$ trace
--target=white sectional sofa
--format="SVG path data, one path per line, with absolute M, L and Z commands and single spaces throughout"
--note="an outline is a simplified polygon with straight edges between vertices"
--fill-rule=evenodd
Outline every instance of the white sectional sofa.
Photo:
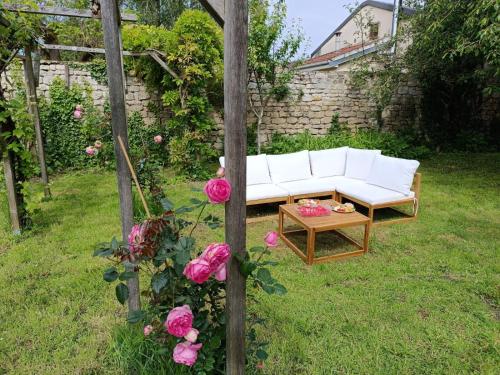
M 299 198 L 330 197 L 338 201 L 349 200 L 368 208 L 368 215 L 374 224 L 413 220 L 417 217 L 421 175 L 415 171 L 419 168 L 419 161 L 383 156 L 380 150 L 365 150 L 346 147 L 316 151 L 302 151 L 294 153 L 278 155 L 260 155 L 247 157 L 247 205 L 252 205 L 276 202 L 293 202 Z M 403 205 L 413 205 L 413 212 L 405 217 L 389 221 L 373 222 L 374 211 L 380 208 L 393 207 Z M 220 163 L 224 168 L 224 158 L 220 157 Z

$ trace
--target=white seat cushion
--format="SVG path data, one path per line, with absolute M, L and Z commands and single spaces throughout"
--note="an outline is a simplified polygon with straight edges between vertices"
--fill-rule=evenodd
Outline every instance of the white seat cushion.
M 360 149 L 348 148 L 347 152 L 346 161 L 346 165 L 345 176 L 351 178 L 366 180 L 370 174 L 371 168 L 376 156 L 381 154 L 381 150 L 368 150 Z
M 287 191 L 273 184 L 261 184 L 257 185 L 251 185 L 247 186 L 246 193 L 246 200 L 249 201 L 259 200 L 263 199 L 280 198 L 282 197 L 285 198 L 289 195 Z
M 345 180 L 337 184 L 336 188 L 337 192 L 347 195 L 353 198 L 372 205 L 381 204 L 415 197 L 414 196 L 414 192 L 410 192 L 408 195 L 402 194 L 402 193 L 367 183 L 359 180 Z
M 290 154 L 274 155 L 267 155 L 267 160 L 272 181 L 276 184 L 281 183 L 308 179 L 312 177 L 310 169 L 309 152 L 307 150 Z
M 312 175 L 319 178 L 335 176 L 341 176 L 345 174 L 346 155 L 348 147 L 339 148 L 316 151 L 310 151 L 309 153 Z
M 279 187 L 287 191 L 291 196 L 306 194 L 332 192 L 335 190 L 335 186 L 330 182 L 323 179 L 311 178 L 313 179 L 295 181 L 287 182 L 278 184 Z
M 420 164 L 417 160 L 410 160 L 391 157 L 381 155 L 377 155 L 374 161 L 369 175 L 366 182 L 370 184 L 379 186 L 399 192 L 407 195 L 409 194 L 416 171 Z
M 259 155 L 247 156 L 247 185 L 267 184 L 271 184 L 272 182 L 269 171 L 266 155 L 264 154 Z M 224 157 L 220 157 L 219 159 L 221 167 L 225 167 Z

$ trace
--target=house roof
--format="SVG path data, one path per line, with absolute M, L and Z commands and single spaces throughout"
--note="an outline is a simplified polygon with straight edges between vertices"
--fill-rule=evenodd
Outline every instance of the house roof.
M 371 0 L 367 0 L 362 3 L 341 23 L 321 44 L 312 52 L 311 56 L 314 56 L 327 42 L 351 20 L 361 9 L 367 6 L 371 6 L 373 7 L 391 11 L 391 13 L 394 9 L 394 3 L 387 3 L 379 1 Z M 414 9 L 407 7 L 401 7 L 403 14 L 410 15 L 415 13 Z
M 319 56 L 313 57 L 303 62 L 303 65 L 308 65 L 320 63 L 329 61 L 339 56 L 356 50 L 362 48 L 363 44 L 359 43 L 361 44 L 350 45 L 330 53 L 324 54 Z

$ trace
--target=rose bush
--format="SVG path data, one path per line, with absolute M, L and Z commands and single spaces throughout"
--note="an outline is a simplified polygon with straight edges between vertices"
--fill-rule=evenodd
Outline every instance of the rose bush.
M 269 248 L 277 245 L 277 235 L 269 232 L 263 240 L 265 246 L 252 247 L 244 256 L 232 252 L 227 243 L 211 243 L 201 249 L 192 234 L 200 223 L 214 229 L 221 226 L 221 220 L 211 214 L 201 219 L 205 207 L 210 203 L 221 203 L 230 199 L 231 187 L 223 177 L 208 180 L 204 190 L 208 200 L 191 199 L 191 205 L 177 208 L 166 198 L 161 200 L 163 214 L 135 225 L 128 236 L 127 244 L 114 239 L 109 243 L 99 245 L 93 255 L 107 257 L 116 265 L 105 270 L 103 277 L 105 281 L 116 282 L 116 297 L 123 305 L 128 298 L 128 289 L 124 281 L 136 276 L 130 269 L 150 275 L 150 282 L 140 294 L 149 298 L 143 310 L 129 313 L 128 321 L 133 324 L 143 324 L 144 337 L 155 342 L 159 353 L 170 353 L 172 360 L 179 365 L 187 366 L 196 374 L 213 374 L 225 373 L 226 324 L 225 311 L 225 292 L 226 266 L 232 255 L 239 262 L 241 271 L 249 280 L 251 286 L 262 289 L 265 293 L 282 295 L 287 289 L 273 278 L 268 267 L 277 263 L 263 260 L 263 256 L 271 254 Z M 266 344 L 257 340 L 255 325 L 264 323 L 262 319 L 248 313 L 247 355 L 249 363 L 254 365 L 267 359 Z M 180 217 L 183 213 L 192 212 L 199 209 L 196 222 L 190 222 Z

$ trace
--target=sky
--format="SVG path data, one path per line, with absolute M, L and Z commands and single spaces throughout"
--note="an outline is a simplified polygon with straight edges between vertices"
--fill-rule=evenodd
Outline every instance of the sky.
M 326 39 L 333 31 L 349 14 L 348 10 L 344 6 L 353 4 L 355 0 L 286 0 L 288 11 L 288 16 L 289 22 L 299 20 L 304 30 L 307 39 L 309 39 L 304 51 L 308 55 Z M 392 4 L 393 0 L 381 0 Z

